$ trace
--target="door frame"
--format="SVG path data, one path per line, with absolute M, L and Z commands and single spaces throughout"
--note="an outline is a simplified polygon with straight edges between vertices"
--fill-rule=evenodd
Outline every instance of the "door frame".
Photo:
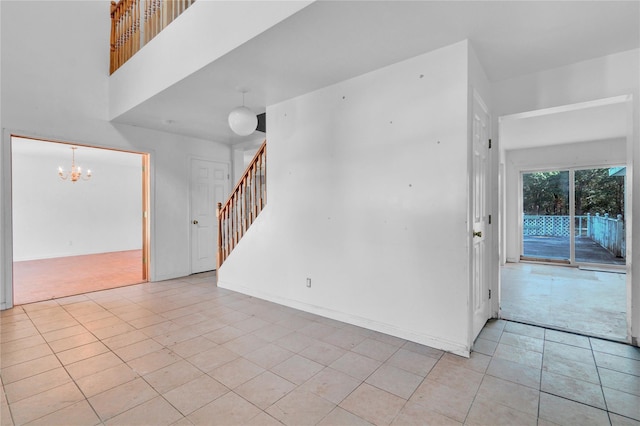
M 220 202 L 224 203 L 229 195 L 230 191 L 231 163 L 207 157 L 197 156 L 189 156 L 188 178 L 187 178 L 189 190 L 188 211 L 189 219 L 187 223 L 187 229 L 189 237 L 189 273 L 194 275 L 193 268 L 193 235 L 191 227 L 191 221 L 193 217 L 191 193 L 192 195 L 192 181 L 191 177 L 192 175 L 193 161 L 196 160 L 214 163 L 225 164 L 227 168 L 227 174 L 228 174 L 225 186 L 225 199 Z M 217 253 L 218 241 L 215 242 L 216 252 L 216 259 L 217 257 Z M 217 228 L 217 216 L 216 218 L 216 230 Z M 217 206 L 215 206 L 216 210 L 217 212 Z
M 150 179 L 151 161 L 149 153 L 140 153 L 142 157 L 142 233 L 143 245 L 142 254 L 143 258 L 142 273 L 144 282 L 150 282 L 151 247 L 151 226 L 150 222 L 151 212 L 151 205 L 150 196 L 151 192 L 150 185 Z
M 144 282 L 151 282 L 151 246 L 152 242 L 151 231 L 152 227 L 151 220 L 152 216 L 151 211 L 151 154 L 147 152 L 142 152 L 103 146 L 94 145 L 86 143 L 78 143 L 34 136 L 29 136 L 27 132 L 12 132 L 3 128 L 2 138 L 3 142 L 0 151 L 0 158 L 3 172 L 2 181 L 2 196 L 0 200 L 3 219 L 0 225 L 0 235 L 4 243 L 0 247 L 1 255 L 5 262 L 2 266 L 3 272 L 0 276 L 0 310 L 10 309 L 14 306 L 13 275 L 13 204 L 11 195 L 13 187 L 12 176 L 12 138 L 14 137 L 46 142 L 122 152 L 141 155 L 143 168 L 142 177 L 142 202 L 143 206 L 142 223 L 142 247 L 143 256 L 142 273 Z

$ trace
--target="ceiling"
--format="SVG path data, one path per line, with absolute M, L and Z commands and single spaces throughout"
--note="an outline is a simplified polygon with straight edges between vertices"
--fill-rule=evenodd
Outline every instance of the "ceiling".
M 257 113 L 263 113 L 268 106 L 420 54 L 464 40 L 469 39 L 485 69 L 489 80 L 493 82 L 640 47 L 640 1 L 317 1 L 200 70 L 118 117 L 114 121 L 225 143 L 236 143 L 247 139 L 232 134 L 227 123 L 228 112 L 243 101 L 238 88 L 248 89 L 245 103 Z

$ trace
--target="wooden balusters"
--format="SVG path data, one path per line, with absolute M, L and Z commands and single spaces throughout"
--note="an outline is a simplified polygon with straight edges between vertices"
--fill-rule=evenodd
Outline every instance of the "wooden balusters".
M 135 53 L 140 49 L 140 11 L 139 0 L 121 0 L 119 3 L 111 2 L 111 19 L 112 23 L 111 34 L 111 57 L 110 72 L 112 73 Z
M 196 0 L 121 0 L 117 3 L 112 1 L 111 6 L 110 73 L 114 72 L 155 36 L 190 6 Z
M 145 4 L 145 13 L 144 20 L 145 34 L 144 38 L 146 44 L 152 39 L 164 28 L 162 20 L 163 0 L 144 0 Z
M 219 203 L 217 212 L 218 220 L 218 268 L 230 254 L 266 204 L 266 140 L 257 152 L 225 204 Z

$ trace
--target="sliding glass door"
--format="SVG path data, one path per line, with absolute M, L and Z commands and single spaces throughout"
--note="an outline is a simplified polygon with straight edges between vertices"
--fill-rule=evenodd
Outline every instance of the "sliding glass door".
M 626 246 L 624 212 L 625 186 L 625 168 L 599 168 L 575 170 L 575 262 L 580 263 L 614 264 L 624 265 L 626 260 Z
M 522 177 L 523 189 L 523 223 L 522 228 L 523 246 L 522 259 L 529 260 L 560 262 L 569 263 L 571 256 L 571 239 L 569 214 L 570 198 L 569 171 L 556 171 L 523 173 Z
M 522 260 L 528 260 L 576 264 L 591 264 L 624 265 L 626 261 L 626 246 L 624 212 L 625 188 L 625 167 L 607 168 L 575 169 L 538 172 L 527 172 L 522 174 Z

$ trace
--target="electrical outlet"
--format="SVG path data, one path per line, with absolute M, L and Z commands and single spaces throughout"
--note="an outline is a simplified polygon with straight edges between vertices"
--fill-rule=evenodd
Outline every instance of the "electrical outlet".
M 307 278 L 306 281 L 306 285 L 309 289 L 311 286 L 311 278 Z

